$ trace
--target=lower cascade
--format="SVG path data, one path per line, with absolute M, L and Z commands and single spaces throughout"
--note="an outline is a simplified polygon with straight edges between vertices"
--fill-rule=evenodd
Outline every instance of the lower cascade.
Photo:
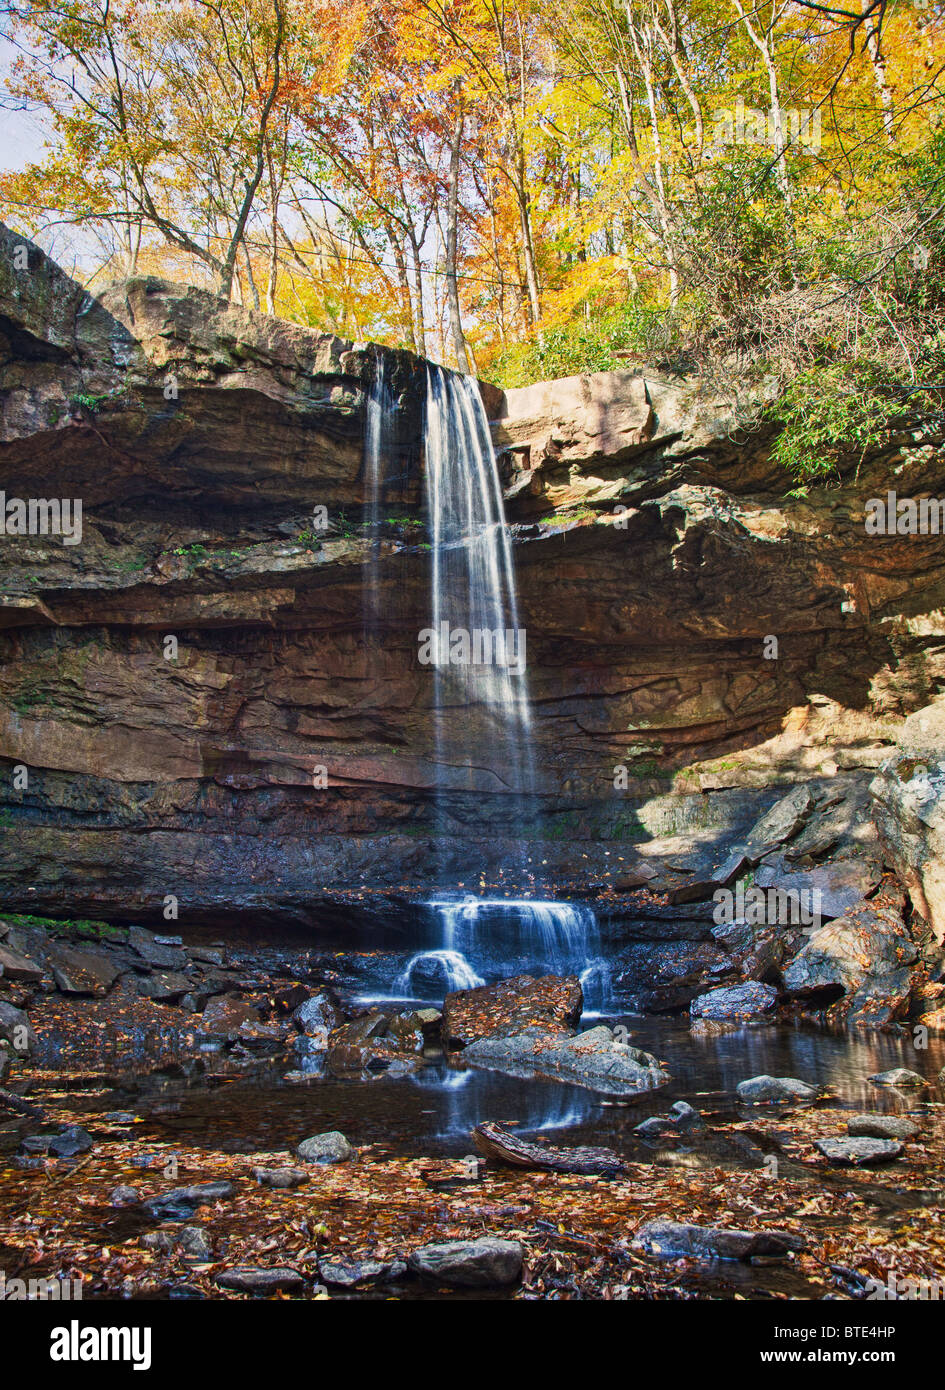
M 418 953 L 411 958 L 406 968 L 396 980 L 396 987 L 407 997 L 418 991 L 427 991 L 430 987 L 441 988 L 443 993 L 474 988 L 484 984 L 485 980 L 475 972 L 460 952 L 450 949 L 438 949 Z
M 609 966 L 601 954 L 599 930 L 594 911 L 588 906 L 548 900 L 467 897 L 441 897 L 427 901 L 437 946 L 413 955 L 397 982 L 405 997 L 426 997 L 434 987 L 440 996 L 452 990 L 471 988 L 517 974 L 577 974 L 581 980 L 587 1012 L 601 1012 L 610 1000 Z

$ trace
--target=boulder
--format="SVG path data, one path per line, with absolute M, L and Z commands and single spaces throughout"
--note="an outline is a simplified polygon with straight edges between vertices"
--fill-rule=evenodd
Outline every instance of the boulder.
M 635 1234 L 632 1244 L 637 1248 L 663 1258 L 689 1257 L 706 1260 L 747 1260 L 757 1257 L 785 1257 L 789 1253 L 803 1248 L 804 1240 L 793 1232 L 779 1230 L 751 1232 L 735 1229 L 687 1224 L 659 1219 L 645 1223 Z
M 906 1117 L 875 1113 L 866 1113 L 853 1116 L 847 1122 L 848 1134 L 852 1137 L 891 1139 L 903 1141 L 910 1141 L 918 1135 L 920 1127 Z
M 142 1202 L 142 1210 L 148 1215 L 161 1220 L 176 1220 L 189 1217 L 201 1206 L 208 1206 L 231 1197 L 235 1189 L 233 1184 L 225 1179 L 187 1186 L 176 1187 L 154 1195 Z
M 7 946 L 0 946 L 0 977 L 31 984 L 38 983 L 43 977 L 43 968 L 19 952 Z
M 257 1167 L 253 1169 L 253 1176 L 260 1185 L 276 1189 L 292 1190 L 310 1181 L 310 1173 L 302 1169 L 286 1165 L 278 1168 Z
M 634 1133 L 641 1137 L 648 1140 L 671 1136 L 691 1136 L 704 1131 L 705 1127 L 701 1114 L 686 1102 L 680 1101 L 674 1104 L 667 1115 L 650 1117 L 634 1127 Z
M 799 1101 L 813 1101 L 820 1093 L 819 1089 L 799 1079 L 786 1077 L 773 1077 L 766 1074 L 744 1080 L 736 1086 L 736 1090 L 739 1100 L 748 1103 L 791 1103 Z
M 68 995 L 99 997 L 106 995 L 117 977 L 122 973 L 122 968 L 106 953 L 82 950 L 57 944 L 48 951 L 47 959 L 58 989 Z
M 159 1002 L 174 1002 L 183 999 L 192 988 L 193 981 L 186 976 L 173 971 L 156 970 L 149 975 L 134 978 L 134 987 L 141 996 Z
M 65 1128 L 58 1134 L 48 1135 L 28 1136 L 22 1141 L 21 1148 L 26 1153 L 46 1153 L 54 1157 L 74 1157 L 90 1150 L 95 1146 L 92 1138 L 82 1127 L 73 1125 Z
M 214 1282 L 220 1287 L 238 1292 L 260 1296 L 266 1296 L 281 1292 L 289 1292 L 301 1289 L 305 1283 L 304 1276 L 298 1271 L 290 1267 L 269 1267 L 241 1266 L 222 1270 L 214 1276 Z
M 379 1011 L 373 1011 L 338 1027 L 329 1035 L 325 1063 L 331 1074 L 343 1076 L 353 1073 L 403 1073 L 405 1067 L 413 1069 L 424 1046 L 424 1035 L 419 1024 L 411 1029 L 403 1020 L 415 1020 L 414 1014 L 391 1016 Z M 310 1051 L 296 1048 L 304 1058 Z M 318 1046 L 320 1039 L 307 1040 Z
M 117 1187 L 113 1187 L 108 1195 L 108 1199 L 114 1207 L 132 1207 L 139 1200 L 140 1194 L 137 1187 L 130 1187 L 125 1183 L 120 1183 Z
M 755 876 L 755 887 L 763 889 L 771 888 L 796 895 L 796 901 L 814 911 L 819 903 L 819 915 L 822 920 L 842 917 L 858 905 L 878 885 L 881 875 L 877 863 L 865 857 L 828 862 L 807 870 L 788 868 L 782 860 L 760 864 Z
M 815 1140 L 815 1146 L 821 1154 L 833 1164 L 849 1166 L 863 1166 L 891 1162 L 902 1154 L 902 1144 L 895 1139 L 867 1137 L 840 1137 Z
M 877 1085 L 887 1085 L 897 1087 L 924 1087 L 929 1084 L 925 1077 L 914 1071 L 902 1067 L 890 1069 L 880 1073 L 872 1074 L 868 1077 L 869 1081 Z
M 749 981 L 739 985 L 720 988 L 700 996 L 693 1001 L 690 1007 L 690 1014 L 693 1019 L 724 1022 L 738 1022 L 760 1018 L 774 1009 L 777 1002 L 778 992 L 774 987 L 755 981 Z
M 908 1008 L 912 981 L 909 968 L 917 959 L 917 950 L 893 901 L 860 902 L 846 914 L 815 930 L 782 974 L 786 990 L 801 997 L 835 993 L 838 987 L 844 991 L 844 998 L 830 1006 L 831 1022 L 883 1025 L 902 1017 Z
M 238 996 L 228 995 L 218 995 L 210 999 L 202 1015 L 198 1026 L 201 1031 L 232 1041 L 237 1039 L 243 1024 L 259 1022 L 260 1017 L 258 1011 Z
M 301 1161 L 312 1163 L 329 1164 L 344 1162 L 352 1158 L 356 1152 L 348 1142 L 344 1135 L 337 1131 L 331 1131 L 305 1138 L 297 1147 L 296 1154 Z
M 535 976 L 521 975 L 495 984 L 448 994 L 443 1005 L 442 1036 L 446 1045 L 461 1046 L 489 1037 L 508 1037 L 531 1028 L 540 1028 L 544 1033 L 566 1035 L 578 1024 L 583 1007 L 583 993 L 577 976 Z
M 153 934 L 138 926 L 131 926 L 128 930 L 128 944 L 149 966 L 178 970 L 187 965 L 189 958 L 186 952 L 178 947 L 161 943 Z
M 800 783 L 770 808 L 755 824 L 749 832 L 745 842 L 745 855 L 751 863 L 755 864 L 786 841 L 791 840 L 804 825 L 814 806 L 814 795 L 808 786 Z
M 16 1054 L 23 1056 L 32 1055 L 37 1045 L 37 1040 L 26 1012 L 5 1001 L 0 1001 L 0 1040 L 5 1041 Z
M 488 1237 L 478 1239 L 426 1245 L 411 1252 L 407 1262 L 409 1269 L 419 1275 L 452 1287 L 485 1288 L 509 1285 L 517 1281 L 521 1274 L 523 1262 L 523 1250 L 520 1242 Z
M 111 1205 L 117 1207 L 123 1207 L 136 1204 L 140 1195 L 138 1189 L 129 1185 L 122 1184 L 115 1187 L 108 1193 L 108 1199 Z
M 522 1077 L 540 1076 L 569 1081 L 608 1095 L 634 1095 L 666 1085 L 672 1078 L 653 1055 L 615 1039 L 612 1030 L 603 1024 L 571 1038 L 534 1029 L 508 1037 L 485 1037 L 467 1047 L 463 1054 L 463 1063 Z
M 203 1227 L 195 1225 L 182 1227 L 177 1235 L 176 1244 L 178 1249 L 188 1258 L 196 1261 L 205 1262 L 212 1259 L 212 1250 L 209 1238 Z
M 327 1048 L 328 1035 L 342 1023 L 342 1017 L 329 996 L 322 991 L 306 999 L 292 1014 L 292 1019 L 299 1031 L 308 1037 L 323 1041 Z
M 916 752 L 898 756 L 886 763 L 871 784 L 875 816 L 886 860 L 909 893 L 915 911 L 928 926 L 939 943 L 945 943 L 945 758 L 942 754 L 942 736 L 945 731 L 945 709 L 939 704 L 931 711 L 922 713 L 921 717 L 936 722 L 937 745 L 923 750 L 921 738 L 915 742 Z M 910 742 L 916 716 L 911 716 L 900 735 L 900 744 Z
M 401 1260 L 381 1262 L 369 1259 L 354 1260 L 341 1257 L 326 1256 L 319 1259 L 319 1276 L 322 1282 L 330 1287 L 350 1289 L 395 1281 L 403 1277 L 407 1271 L 407 1264 Z

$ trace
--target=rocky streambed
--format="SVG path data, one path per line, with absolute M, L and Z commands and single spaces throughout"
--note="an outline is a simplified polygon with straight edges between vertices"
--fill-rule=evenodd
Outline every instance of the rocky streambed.
M 110 942 L 11 919 L 0 948 L 6 953 L 0 1019 L 4 1056 L 0 1119 L 0 1252 L 10 1298 L 39 1278 L 82 1280 L 83 1297 L 182 1298 L 785 1298 L 936 1297 L 945 1212 L 940 1176 L 945 1137 L 940 1079 L 945 1047 L 933 1033 L 923 1049 L 906 1030 L 834 1030 L 781 1006 L 705 1029 L 706 1003 L 674 1015 L 620 1013 L 588 1021 L 576 977 L 519 976 L 448 996 L 437 1006 L 407 1001 L 360 1005 L 346 984 L 356 960 L 295 945 L 216 946 L 133 930 Z

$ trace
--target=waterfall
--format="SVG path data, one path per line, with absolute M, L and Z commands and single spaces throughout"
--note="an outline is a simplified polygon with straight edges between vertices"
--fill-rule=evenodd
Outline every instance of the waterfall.
M 434 738 L 438 791 L 492 789 L 525 796 L 532 787 L 531 725 L 525 669 L 525 635 L 519 623 L 511 549 L 504 518 L 501 485 L 484 407 L 475 381 L 431 364 L 427 369 L 427 397 L 425 433 L 426 493 L 432 536 L 431 598 Z
M 373 648 L 377 646 L 380 609 L 379 576 L 381 502 L 382 488 L 386 477 L 393 415 L 393 403 L 386 377 L 384 353 L 376 352 L 375 369 L 366 404 L 364 463 L 365 518 L 371 547 L 369 560 L 364 570 L 363 595 L 363 617 L 365 645 L 370 663 Z
M 422 990 L 432 989 L 442 997 L 449 992 L 474 988 L 485 984 L 484 979 L 475 972 L 461 953 L 451 949 L 439 949 L 419 953 L 412 957 L 405 969 L 396 981 L 396 986 L 404 998 L 413 996 L 418 987 Z
M 585 994 L 585 1012 L 604 1012 L 611 1001 L 609 966 L 602 954 L 598 925 L 593 909 L 583 904 L 525 899 L 468 897 L 463 898 L 434 898 L 425 903 L 431 914 L 436 949 L 419 952 L 412 957 L 397 983 L 406 997 L 422 997 L 440 998 L 448 990 L 469 988 L 516 974 L 578 974 Z

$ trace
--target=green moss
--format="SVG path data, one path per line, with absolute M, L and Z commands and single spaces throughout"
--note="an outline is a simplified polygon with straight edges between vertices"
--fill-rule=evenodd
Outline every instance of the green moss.
M 117 926 L 98 920 L 82 919 L 60 920 L 29 914 L 11 914 L 4 911 L 3 920 L 11 926 L 44 930 L 55 936 L 116 943 L 126 942 L 128 934 L 127 928 Z
M 29 683 L 16 692 L 11 700 L 11 707 L 21 715 L 36 707 L 51 703 L 51 696 L 36 683 Z

